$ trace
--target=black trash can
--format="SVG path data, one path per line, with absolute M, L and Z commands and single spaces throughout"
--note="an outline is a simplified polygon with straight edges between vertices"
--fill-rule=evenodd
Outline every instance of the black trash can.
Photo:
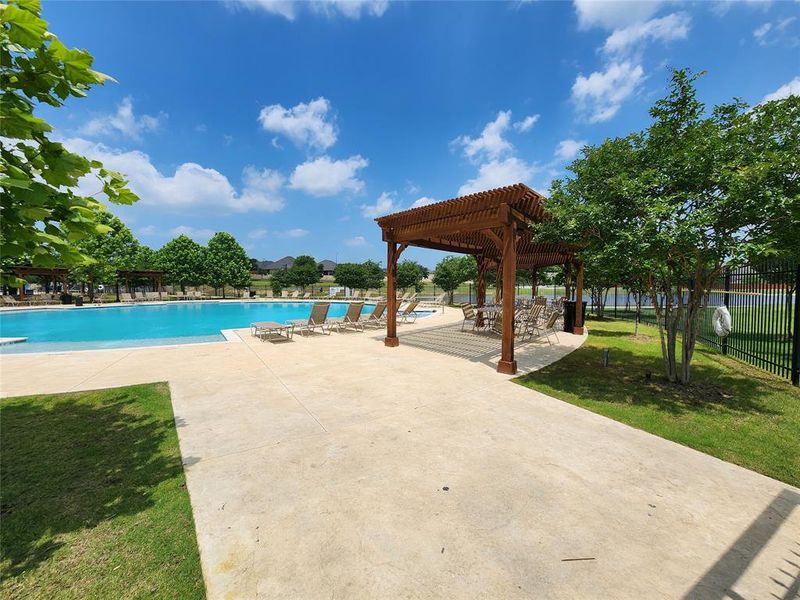
M 83 306 L 83 297 L 81 296 L 77 296 L 74 298 L 74 302 L 75 306 Z
M 576 314 L 576 301 L 564 301 L 564 316 L 563 320 L 564 326 L 564 331 L 567 332 L 572 333 L 574 327 Z M 583 300 L 582 305 L 582 311 L 583 321 L 585 324 L 585 317 L 587 302 Z
M 70 294 L 66 293 L 62 293 L 60 297 L 62 305 L 66 305 L 74 303 L 73 302 L 73 296 Z

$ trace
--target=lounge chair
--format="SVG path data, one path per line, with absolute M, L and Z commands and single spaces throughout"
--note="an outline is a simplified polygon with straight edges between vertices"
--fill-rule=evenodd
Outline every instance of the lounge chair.
M 282 290 L 281 292 L 281 296 L 282 298 L 286 298 L 289 296 L 289 292 L 286 290 Z
M 415 322 L 417 317 L 416 313 L 414 312 L 417 307 L 419 303 L 416 301 L 409 302 L 403 307 L 398 311 L 397 316 L 400 323 Z
M 527 334 L 532 334 L 539 322 L 545 308 L 543 305 L 535 303 L 523 313 L 516 323 L 517 330 L 517 334 L 523 338 Z
M 313 333 L 318 327 L 323 334 L 330 334 L 330 322 L 328 322 L 327 317 L 331 303 L 323 302 L 318 302 L 313 304 L 309 318 L 307 320 L 299 319 L 287 321 L 295 326 L 296 330 L 302 334 L 307 333 Z
M 472 330 L 474 331 L 477 326 L 477 315 L 473 305 L 469 303 L 462 303 L 461 307 L 463 314 L 463 320 L 461 330 L 463 332 L 465 327 L 468 322 L 472 322 Z
M 298 298 L 300 293 L 299 290 L 296 290 L 292 292 L 290 296 L 292 299 L 296 299 Z
M 136 302 L 136 299 L 133 293 L 127 292 L 122 292 L 124 293 L 120 293 L 120 300 L 123 302 L 127 303 L 131 303 Z
M 350 298 L 352 299 L 350 300 L 357 300 L 360 298 L 361 292 L 360 290 L 357 290 L 353 292 Z
M 158 301 L 160 300 L 159 293 L 157 292 L 145 292 L 146 299 L 149 301 Z
M 333 322 L 339 332 L 344 328 L 351 328 L 355 330 L 364 331 L 364 322 L 360 321 L 361 314 L 364 304 L 363 302 L 354 302 L 349 304 L 345 316 L 334 320 Z
M 552 342 L 549 337 L 551 332 L 555 337 L 557 342 L 559 341 L 556 329 L 556 324 L 561 316 L 560 311 L 553 311 L 543 325 L 535 325 L 532 332 L 538 337 L 545 336 L 549 344 L 552 345 Z
M 385 302 L 378 302 L 375 306 L 372 313 L 363 321 L 364 326 L 378 326 L 382 325 L 385 320 L 385 314 L 387 303 Z

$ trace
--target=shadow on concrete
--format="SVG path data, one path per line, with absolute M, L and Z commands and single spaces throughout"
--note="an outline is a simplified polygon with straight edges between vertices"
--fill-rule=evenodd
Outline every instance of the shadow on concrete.
M 684 600 L 718 600 L 729 599 L 737 600 L 743 598 L 734 591 L 733 587 L 753 561 L 795 509 L 800 505 L 800 494 L 788 489 L 783 489 L 717 561 L 695 584 L 689 592 L 684 595 Z M 800 554 L 796 551 L 800 546 L 796 544 L 796 548 L 786 550 L 792 557 L 783 558 L 787 564 L 777 569 L 780 573 L 781 577 L 770 577 L 779 593 L 770 595 L 779 600 L 795 600 L 800 590 L 800 572 L 793 574 L 785 569 L 790 566 L 800 571 L 797 558 Z

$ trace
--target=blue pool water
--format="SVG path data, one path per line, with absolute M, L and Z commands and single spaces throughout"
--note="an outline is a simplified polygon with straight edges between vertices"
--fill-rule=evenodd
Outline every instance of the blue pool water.
M 0 313 L 0 337 L 28 337 L 28 342 L 0 345 L 0 353 L 17 353 L 112 348 L 215 341 L 224 340 L 219 330 L 249 327 L 250 323 L 258 321 L 274 321 L 282 323 L 290 319 L 307 319 L 311 310 L 312 302 L 172 302 L 163 304 L 14 311 Z M 343 316 L 347 308 L 347 303 L 331 303 L 329 317 Z M 371 313 L 373 306 L 365 305 L 364 314 Z

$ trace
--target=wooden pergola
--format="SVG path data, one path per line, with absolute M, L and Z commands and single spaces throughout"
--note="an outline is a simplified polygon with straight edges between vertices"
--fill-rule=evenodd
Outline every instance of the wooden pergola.
M 409 246 L 413 246 L 474 255 L 478 263 L 477 304 L 484 305 L 486 298 L 486 271 L 497 269 L 497 295 L 504 315 L 514 315 L 517 268 L 535 269 L 546 266 L 563 265 L 569 274 L 574 264 L 576 271 L 576 298 L 581 300 L 583 292 L 583 264 L 575 258 L 576 246 L 558 243 L 538 243 L 533 240 L 529 224 L 544 221 L 548 216 L 543 207 L 543 196 L 520 182 L 514 185 L 468 195 L 392 214 L 376 219 L 388 248 L 387 261 L 387 332 L 384 343 L 389 347 L 399 346 L 396 330 L 396 269 L 399 256 Z M 516 374 L 517 366 L 514 356 L 514 318 L 502 318 L 502 355 L 497 367 L 499 373 Z M 573 333 L 583 334 L 583 313 L 577 308 Z
M 160 300 L 162 297 L 162 282 L 164 274 L 164 271 L 156 270 L 117 270 L 118 278 L 124 280 L 126 284 L 126 290 L 130 293 L 130 283 L 131 279 L 149 279 L 152 281 L 154 289 L 157 288 Z
M 17 278 L 24 279 L 28 276 L 34 276 L 47 277 L 50 282 L 60 281 L 63 285 L 63 291 L 66 292 L 69 287 L 68 279 L 69 277 L 69 269 L 57 267 L 39 267 L 33 266 L 19 265 L 9 268 L 10 272 Z M 18 288 L 18 298 L 20 301 L 24 299 L 24 290 L 22 284 Z

